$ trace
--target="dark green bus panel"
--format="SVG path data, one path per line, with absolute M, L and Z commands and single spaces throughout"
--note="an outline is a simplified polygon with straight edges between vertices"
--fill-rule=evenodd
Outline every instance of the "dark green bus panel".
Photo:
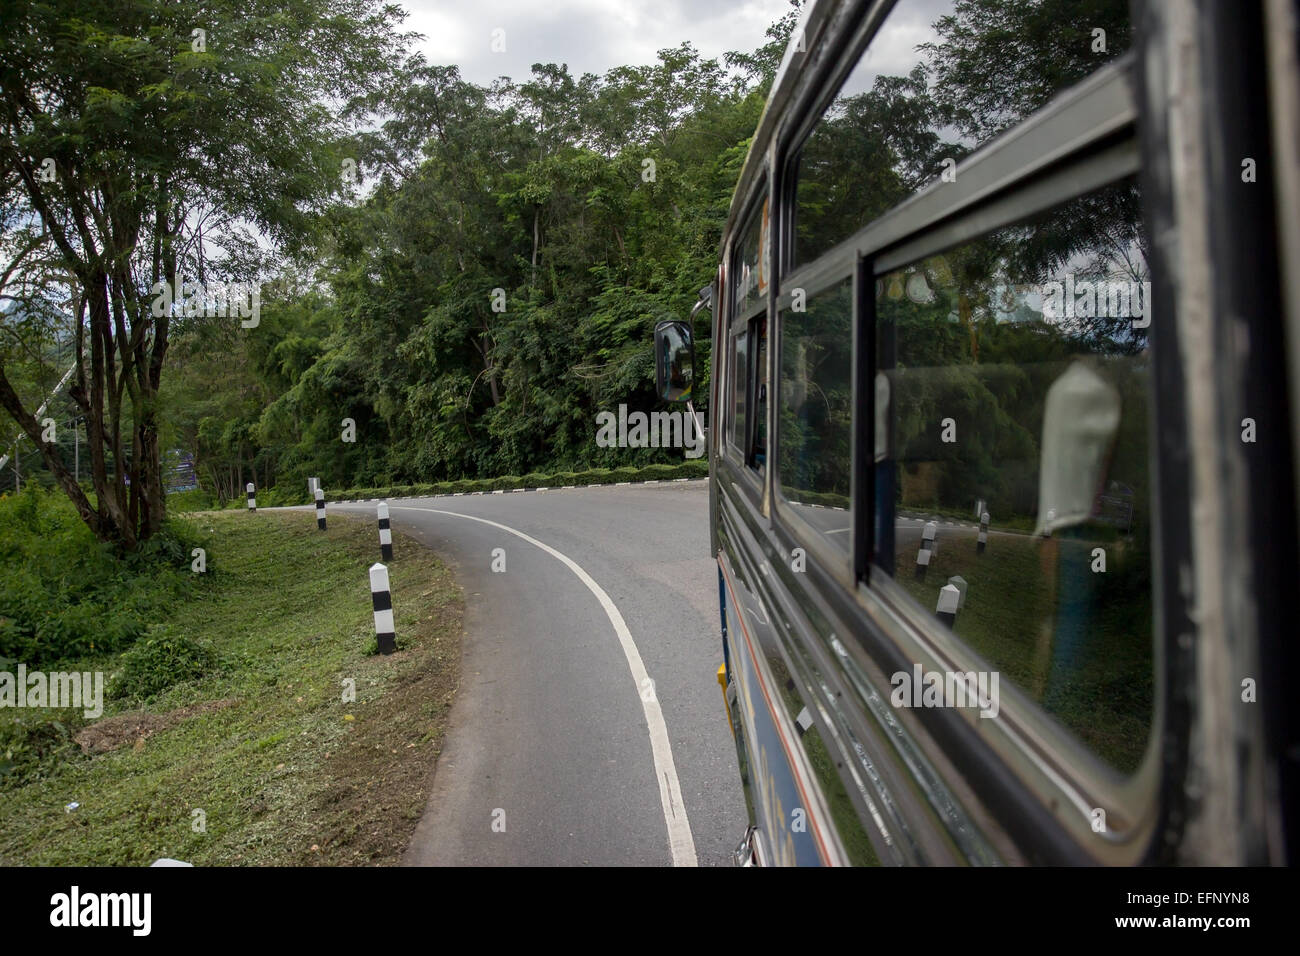
M 1295 0 L 1238 3 L 1035 0 L 815 0 L 803 10 L 740 176 L 709 296 L 713 320 L 710 539 L 718 567 L 726 701 L 752 824 L 735 855 L 741 865 L 1280 864 L 1295 859 L 1295 717 L 1282 682 L 1295 661 L 1293 595 L 1297 564 L 1296 397 L 1300 392 L 1300 105 Z M 690 323 L 656 330 L 661 396 L 690 398 Z

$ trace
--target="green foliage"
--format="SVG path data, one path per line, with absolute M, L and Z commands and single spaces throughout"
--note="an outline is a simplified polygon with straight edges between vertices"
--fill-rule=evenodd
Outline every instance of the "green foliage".
M 59 719 L 51 718 L 46 710 L 12 710 L 0 724 L 0 787 L 35 780 L 54 772 L 64 764 L 80 756 L 80 750 L 71 736 L 82 721 L 81 712 L 73 712 Z
M 323 214 L 302 268 L 287 268 L 264 293 L 258 335 L 183 334 L 172 346 L 187 375 L 174 378 L 165 412 L 178 441 L 194 452 L 204 486 L 231 502 L 241 498 L 242 481 L 256 480 L 259 504 L 289 503 L 312 475 L 327 489 L 377 490 L 372 498 L 414 486 L 471 491 L 448 483 L 493 479 L 493 488 L 537 485 L 561 472 L 680 463 L 682 450 L 598 448 L 596 414 L 627 404 L 629 411 L 657 411 L 651 330 L 663 318 L 685 316 L 715 272 L 718 247 L 740 166 L 762 106 L 763 69 L 745 59 L 740 80 L 686 45 L 661 51 L 658 62 L 575 79 L 564 66 L 538 64 L 528 79 L 484 89 L 461 79 L 454 67 L 421 67 L 383 100 L 388 122 L 357 142 L 357 163 L 377 176 L 365 199 Z M 696 394 L 708 395 L 711 327 L 706 315 L 696 320 Z M 295 489 L 293 498 L 268 497 L 264 487 Z M 499 288 L 506 311 L 492 307 Z M 349 419 L 355 441 L 342 440 Z
M 641 467 L 602 468 L 553 473 L 534 472 L 523 476 L 508 475 L 489 479 L 472 479 L 379 488 L 362 487 L 329 492 L 326 500 L 351 501 L 391 497 L 403 497 L 512 490 L 605 484 L 703 478 L 709 475 L 708 461 L 702 459 L 685 461 L 678 464 L 658 464 Z
M 157 628 L 148 636 L 139 641 L 121 657 L 119 670 L 112 675 L 107 688 L 107 696 L 114 700 L 128 699 L 144 702 L 178 683 L 200 679 L 214 671 L 218 665 L 217 656 L 211 648 L 185 636 L 172 633 L 165 628 Z
M 51 442 L 43 457 L 96 537 L 128 549 L 160 532 L 165 514 L 161 465 L 164 435 L 182 442 L 206 469 L 214 448 L 244 456 L 259 440 L 249 414 L 266 396 L 240 389 L 223 367 L 237 349 L 222 348 L 241 326 L 202 307 L 192 286 L 255 281 L 275 269 L 281 256 L 305 249 L 319 215 L 342 189 L 340 163 L 357 129 L 369 126 L 370 101 L 400 82 L 409 37 L 400 34 L 398 8 L 372 0 L 46 0 L 5 5 L 0 42 L 3 170 L 0 187 L 5 253 L 0 265 L 0 290 L 7 307 L 21 297 L 81 303 L 60 313 L 64 343 L 75 342 L 80 414 L 105 437 L 88 464 L 95 493 L 90 504 Z M 319 348 L 308 323 L 267 340 L 273 346 L 255 371 L 277 395 Z M 195 417 L 165 413 L 177 391 L 162 372 L 173 342 L 182 364 L 211 360 L 222 366 L 222 388 L 195 395 Z M 9 341 L 0 353 L 0 401 L 35 443 L 30 417 L 50 380 L 21 359 L 11 385 Z M 43 365 L 72 366 L 72 354 L 40 356 L 30 341 L 48 309 L 22 307 L 17 341 Z M 241 475 L 217 468 L 207 486 L 227 499 Z M 187 299 L 185 308 L 165 307 L 156 279 Z M 38 164 L 58 174 L 39 175 Z
M 217 498 L 210 492 L 200 488 L 186 491 L 169 493 L 166 497 L 166 505 L 169 511 L 175 513 L 208 510 L 218 506 Z
M 109 545 L 98 543 L 62 495 L 28 483 L 18 495 L 0 495 L 0 657 L 16 660 L 33 667 L 74 657 L 109 652 L 126 647 L 144 633 L 147 623 L 172 602 L 185 599 L 193 587 L 190 551 L 201 544 L 195 529 L 174 520 L 132 554 L 120 555 Z

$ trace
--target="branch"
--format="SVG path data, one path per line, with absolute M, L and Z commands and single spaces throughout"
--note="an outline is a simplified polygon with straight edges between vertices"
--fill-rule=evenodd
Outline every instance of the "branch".
M 0 403 L 39 449 L 46 465 L 56 478 L 83 520 L 98 538 L 101 534 L 103 523 L 99 515 L 91 506 L 84 492 L 64 465 L 60 456 L 56 454 L 58 445 L 42 441 L 39 423 L 24 407 L 8 381 L 2 366 L 0 366 Z

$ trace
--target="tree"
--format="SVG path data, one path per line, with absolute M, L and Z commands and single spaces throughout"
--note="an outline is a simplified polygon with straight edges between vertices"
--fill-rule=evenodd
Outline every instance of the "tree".
M 395 11 L 372 0 L 223 0 L 173 3 L 160 0 L 50 0 L 9 4 L 0 50 L 0 208 L 6 209 L 4 248 L 13 249 L 11 228 L 35 237 L 30 252 L 57 260 L 71 301 L 75 372 L 69 391 L 88 427 L 93 503 L 67 470 L 0 364 L 0 403 L 42 452 L 45 463 L 95 536 L 130 550 L 160 529 L 165 516 L 160 449 L 160 382 L 173 331 L 217 316 L 230 321 L 227 283 L 255 281 L 265 254 L 256 235 L 288 251 L 302 241 L 308 220 L 340 186 L 340 143 L 363 117 L 363 103 L 395 75 L 406 38 L 394 32 Z M 238 321 L 251 332 L 256 299 L 243 289 Z M 22 258 L 10 263 L 9 278 L 23 272 Z

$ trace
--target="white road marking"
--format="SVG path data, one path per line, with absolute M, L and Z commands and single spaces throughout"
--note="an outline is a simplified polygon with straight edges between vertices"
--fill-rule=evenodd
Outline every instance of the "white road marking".
M 655 695 L 647 702 L 641 692 L 649 677 L 630 631 L 617 607 L 609 596 L 583 568 L 563 553 L 517 529 L 480 517 L 435 509 L 400 506 L 396 510 L 414 510 L 461 518 L 486 524 L 514 535 L 537 547 L 566 565 L 593 594 L 601 605 L 617 635 L 632 675 L 634 688 L 641 702 L 648 728 L 654 764 L 659 782 L 660 797 L 674 866 L 697 866 L 698 862 L 672 753 L 670 740 L 660 705 Z

